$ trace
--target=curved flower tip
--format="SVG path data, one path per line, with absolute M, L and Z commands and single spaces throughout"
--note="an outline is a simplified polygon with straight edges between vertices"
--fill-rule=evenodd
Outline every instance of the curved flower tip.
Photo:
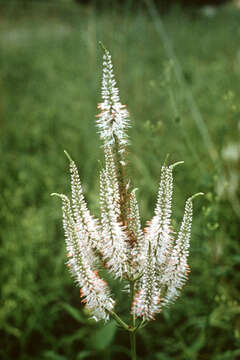
M 189 199 L 191 201 L 197 197 L 199 196 L 203 196 L 204 194 L 205 193 L 200 192 L 198 193 L 197 193 L 191 196 Z
M 177 166 L 184 163 L 184 161 L 179 161 L 169 166 L 172 170 L 173 169 Z
M 138 188 L 134 188 L 131 192 L 133 194 L 137 193 L 135 192 L 139 190 Z
M 61 198 L 62 198 L 62 194 L 55 193 L 51 193 L 50 196 L 55 196 Z
M 108 51 L 101 41 L 98 42 L 103 51 L 106 52 Z
M 73 161 L 69 154 L 65 149 L 64 152 L 70 162 L 74 162 Z

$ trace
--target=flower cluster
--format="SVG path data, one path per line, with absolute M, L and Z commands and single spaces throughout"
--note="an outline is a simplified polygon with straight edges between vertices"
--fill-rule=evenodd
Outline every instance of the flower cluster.
M 125 106 L 121 104 L 113 73 L 111 57 L 108 51 L 104 47 L 103 66 L 102 97 L 103 102 L 98 105 L 100 112 L 98 116 L 97 125 L 102 140 L 105 157 L 105 166 L 100 173 L 100 203 L 101 217 L 98 221 L 90 214 L 85 201 L 77 168 L 74 162 L 66 152 L 70 165 L 72 196 L 72 202 L 64 194 L 52 194 L 58 196 L 62 199 L 63 225 L 65 234 L 68 260 L 67 264 L 81 290 L 81 298 L 96 320 L 108 320 L 113 311 L 115 302 L 112 297 L 111 292 L 107 284 L 98 274 L 98 269 L 105 266 L 116 278 L 123 279 L 134 284 L 132 298 L 132 312 L 135 317 L 140 317 L 146 321 L 154 319 L 156 314 L 160 313 L 163 307 L 168 305 L 175 301 L 186 281 L 189 270 L 187 262 L 189 250 L 192 220 L 192 200 L 197 194 L 189 198 L 186 202 L 183 219 L 178 234 L 174 233 L 171 225 L 173 182 L 173 169 L 181 162 L 170 165 L 164 164 L 162 168 L 159 188 L 154 215 L 143 230 L 141 224 L 138 203 L 136 197 L 136 189 L 132 189 L 126 178 L 126 146 L 128 142 L 126 131 L 129 126 L 128 113 Z

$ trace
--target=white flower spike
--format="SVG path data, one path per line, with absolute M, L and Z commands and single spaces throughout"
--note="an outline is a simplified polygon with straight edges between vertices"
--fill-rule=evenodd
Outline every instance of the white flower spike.
M 101 112 L 98 116 L 97 125 L 99 130 L 100 138 L 102 139 L 105 146 L 116 147 L 120 153 L 124 153 L 126 146 L 128 142 L 128 137 L 126 131 L 129 126 L 128 111 L 126 110 L 126 106 L 121 104 L 119 96 L 119 91 L 117 87 L 113 72 L 113 67 L 112 63 L 111 56 L 108 50 L 101 44 L 104 52 L 103 59 L 103 67 L 102 90 L 102 102 L 98 106 Z
M 93 252 L 89 247 L 88 240 L 89 238 L 88 233 L 84 227 L 83 223 L 80 224 L 75 222 L 73 216 L 70 202 L 66 195 L 53 193 L 53 195 L 60 197 L 62 201 L 63 221 L 63 225 L 65 233 L 67 253 L 68 260 L 67 264 L 70 269 L 71 273 L 75 279 L 77 284 L 80 286 L 81 290 L 80 294 L 83 299 L 82 301 L 92 313 L 95 320 L 109 320 L 109 312 L 114 308 L 114 302 L 110 295 L 110 291 L 105 281 L 100 278 L 96 270 L 96 265 L 97 259 Z

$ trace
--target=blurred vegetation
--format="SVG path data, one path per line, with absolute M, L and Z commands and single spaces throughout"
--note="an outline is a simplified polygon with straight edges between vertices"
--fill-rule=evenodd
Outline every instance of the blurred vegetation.
M 61 0 L 57 2 L 54 0 L 9 0 L 10 3 L 14 1 L 19 3 L 17 4 L 21 6 L 26 6 L 32 3 L 36 4 L 37 3 L 43 3 L 41 4 L 51 3 L 56 5 L 63 2 L 66 3 L 70 3 L 74 1 L 77 3 L 84 5 L 88 4 L 106 7 L 113 5 L 114 6 L 124 6 L 127 2 L 127 6 L 138 6 L 139 3 L 144 4 L 145 0 Z M 153 0 L 155 5 L 162 9 L 166 9 L 170 7 L 174 4 L 174 5 L 179 4 L 182 6 L 193 7 L 199 7 L 208 5 L 212 5 L 216 6 L 221 5 L 227 2 L 229 2 L 232 0 L 174 0 Z M 0 4 L 6 2 L 6 0 L 0 0 Z
M 101 70 L 101 54 L 96 41 L 101 40 L 111 50 L 123 104 L 127 103 L 132 122 L 129 158 L 129 172 L 139 189 L 138 197 L 144 222 L 152 216 L 161 166 L 168 152 L 172 161 L 184 160 L 185 164 L 175 172 L 174 214 L 179 223 L 186 197 L 201 190 L 207 195 L 196 202 L 190 260 L 192 271 L 190 279 L 177 303 L 139 333 L 138 344 L 139 359 L 184 360 L 231 360 L 240 358 L 240 310 L 239 295 L 240 285 L 239 200 L 240 151 L 239 146 L 240 124 L 240 107 L 238 97 L 240 89 L 239 11 L 230 6 L 188 15 L 175 8 L 163 18 L 158 17 L 153 6 L 144 11 L 139 8 L 132 14 L 126 4 L 120 12 L 113 7 L 99 13 L 94 6 L 82 7 L 68 0 L 55 4 L 36 4 L 22 9 L 15 1 L 1 6 L 0 25 L 0 118 L 1 133 L 0 214 L 1 231 L 0 261 L 1 265 L 0 354 L 1 359 L 41 360 L 100 359 L 127 359 L 129 355 L 127 335 L 117 329 L 114 323 L 98 324 L 89 319 L 79 301 L 79 290 L 74 285 L 65 266 L 65 250 L 59 203 L 48 195 L 54 191 L 70 193 L 68 163 L 62 151 L 66 148 L 78 164 L 90 208 L 98 215 L 98 186 L 99 164 L 102 154 L 95 126 L 96 105 L 100 98 Z M 117 311 L 122 314 L 127 310 L 126 296 L 115 282 L 110 280 L 114 294 L 119 298 Z

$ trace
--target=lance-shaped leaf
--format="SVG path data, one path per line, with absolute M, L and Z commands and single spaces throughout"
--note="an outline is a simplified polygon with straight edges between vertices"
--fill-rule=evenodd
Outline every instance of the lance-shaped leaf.
M 96 258 L 94 254 L 88 246 L 88 234 L 82 224 L 75 224 L 69 199 L 64 194 L 52 194 L 60 197 L 62 201 L 63 221 L 64 232 L 65 232 L 66 245 L 68 253 L 68 260 L 67 264 L 69 267 L 71 272 L 77 283 L 81 288 L 80 293 L 83 299 L 82 302 L 86 304 L 96 321 L 103 319 L 108 320 L 110 310 L 111 312 L 114 306 L 114 302 L 110 295 L 110 291 L 105 281 L 100 278 L 95 268 Z
M 137 317 L 141 317 L 145 320 L 149 321 L 155 319 L 155 315 L 161 311 L 160 296 L 160 291 L 158 285 L 157 277 L 155 269 L 156 269 L 156 260 L 150 244 L 149 242 L 148 247 L 146 253 L 143 274 L 140 280 L 139 289 L 140 289 L 136 294 L 133 301 L 132 306 L 132 311 Z
M 178 233 L 177 239 L 175 244 L 164 275 L 162 279 L 163 284 L 167 284 L 167 290 L 166 295 L 163 301 L 163 306 L 170 304 L 175 301 L 187 280 L 190 269 L 187 263 L 189 252 L 191 233 L 192 220 L 193 208 L 192 201 L 196 196 L 203 195 L 202 193 L 198 193 L 191 197 L 186 201 L 184 214 L 180 229 Z
M 101 247 L 101 234 L 100 234 L 98 221 L 91 215 L 87 207 L 86 201 L 85 201 L 82 189 L 80 178 L 75 162 L 71 158 L 67 152 L 65 151 L 70 163 L 71 184 L 72 196 L 73 212 L 75 221 L 78 226 L 83 226 L 85 231 L 88 235 L 89 239 L 88 238 L 88 243 L 90 247 L 95 248 L 99 250 Z
M 123 278 L 121 277 L 126 274 L 128 265 L 127 250 L 127 236 L 124 228 L 119 221 L 119 210 L 116 206 L 115 200 L 114 187 L 112 186 L 111 179 L 108 174 L 106 170 L 103 170 L 100 175 L 100 201 L 101 213 L 102 233 L 103 243 L 102 252 L 104 257 L 107 262 L 106 265 L 113 273 L 117 277 Z
M 114 76 L 113 71 L 113 67 L 110 52 L 102 46 L 104 52 L 103 59 L 103 66 L 102 91 L 102 96 L 103 102 L 97 105 L 101 112 L 98 116 L 97 124 L 99 131 L 100 137 L 103 141 L 105 145 L 113 147 L 113 146 L 117 146 L 117 150 L 122 154 L 125 150 L 126 146 L 128 142 L 127 137 L 126 131 L 129 126 L 128 113 L 125 106 L 121 104 L 119 97 L 119 93 Z

